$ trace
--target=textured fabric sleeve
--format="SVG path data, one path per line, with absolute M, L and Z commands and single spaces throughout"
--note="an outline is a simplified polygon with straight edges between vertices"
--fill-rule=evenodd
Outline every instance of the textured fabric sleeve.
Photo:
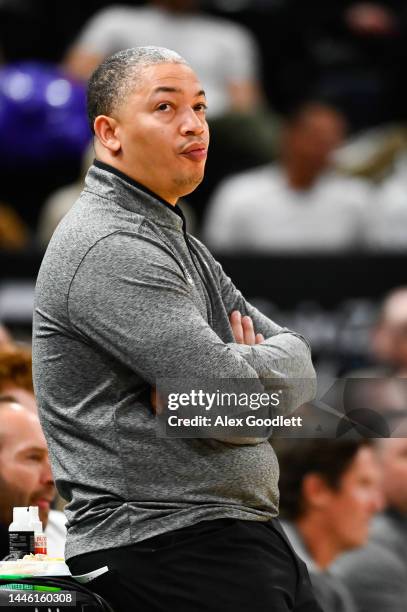
M 117 233 L 101 240 L 89 251 L 79 267 L 71 284 L 68 302 L 68 312 L 71 325 L 84 340 L 93 344 L 131 369 L 155 387 L 157 379 L 195 379 L 210 376 L 215 379 L 258 379 L 258 375 L 247 359 L 232 347 L 222 341 L 205 320 L 191 296 L 192 287 L 184 277 L 181 269 L 169 251 L 158 242 L 136 235 L 125 235 Z M 263 439 L 242 439 L 235 441 L 239 444 L 259 442 Z
M 89 251 L 79 267 L 71 284 L 68 305 L 71 324 L 82 334 L 135 371 L 152 385 L 159 377 L 196 376 L 207 376 L 209 363 L 214 377 L 249 378 L 257 377 L 255 370 L 249 366 L 246 360 L 226 345 L 210 327 L 196 307 L 191 295 L 192 288 L 184 277 L 181 269 L 170 252 L 158 242 L 135 235 L 125 235 L 117 233 L 101 240 Z
M 211 328 L 196 307 L 191 294 L 192 288 L 184 277 L 181 269 L 169 251 L 158 242 L 135 235 L 114 234 L 101 240 L 89 251 L 79 267 L 71 284 L 68 305 L 71 324 L 78 332 L 136 372 L 154 386 L 157 378 L 187 376 L 206 376 L 209 368 L 214 378 L 256 378 L 257 374 L 244 358 L 225 344 Z
M 267 389 L 275 388 L 275 378 L 281 383 L 286 391 L 285 411 L 289 412 L 294 410 L 299 406 L 315 397 L 316 389 L 316 375 L 312 362 L 309 344 L 302 336 L 278 325 L 260 312 L 246 300 L 223 270 L 219 263 L 215 262 L 224 305 L 229 314 L 234 310 L 239 310 L 241 314 L 251 316 L 254 326 L 255 332 L 263 334 L 266 342 L 253 346 L 230 344 L 233 350 L 243 356 L 255 371 Z

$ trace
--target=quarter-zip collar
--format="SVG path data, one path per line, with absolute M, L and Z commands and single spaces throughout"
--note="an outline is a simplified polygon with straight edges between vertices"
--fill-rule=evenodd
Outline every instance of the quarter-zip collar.
M 177 229 L 185 233 L 186 229 L 185 218 L 181 209 L 178 205 L 174 206 L 153 192 L 124 173 L 110 165 L 95 159 L 87 174 L 85 181 L 85 189 L 98 194 L 107 199 L 113 200 L 123 208 L 142 215 L 160 225 Z
M 208 321 L 212 323 L 212 312 L 213 308 L 211 296 L 206 285 L 205 271 L 201 269 L 196 260 L 186 229 L 185 217 L 178 205 L 173 206 L 162 198 L 119 170 L 110 165 L 95 159 L 93 164 L 89 170 L 85 180 L 85 190 L 90 191 L 113 202 L 130 211 L 142 215 L 157 225 L 177 230 L 182 233 L 186 244 L 191 262 L 200 278 L 202 283 L 202 290 L 204 294 L 207 311 Z

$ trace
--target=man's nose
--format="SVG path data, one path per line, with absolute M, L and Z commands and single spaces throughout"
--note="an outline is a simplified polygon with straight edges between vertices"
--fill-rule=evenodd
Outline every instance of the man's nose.
M 374 514 L 383 510 L 385 506 L 385 499 L 384 494 L 381 488 L 376 488 L 372 493 L 370 501 L 370 508 L 371 514 Z
M 54 484 L 54 480 L 53 475 L 51 470 L 51 466 L 48 458 L 44 461 L 41 474 L 41 482 L 44 484 L 50 484 L 50 483 Z
M 182 135 L 195 134 L 201 135 L 200 134 L 204 133 L 206 126 L 206 121 L 202 120 L 196 113 L 193 109 L 189 109 L 183 114 L 180 130 Z

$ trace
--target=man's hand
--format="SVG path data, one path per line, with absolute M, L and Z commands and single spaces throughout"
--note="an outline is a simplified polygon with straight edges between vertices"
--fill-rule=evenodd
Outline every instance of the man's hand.
M 240 311 L 234 310 L 230 316 L 230 321 L 233 333 L 236 343 L 240 344 L 251 345 L 259 344 L 264 342 L 264 338 L 262 334 L 256 334 L 254 328 L 252 320 L 249 316 L 243 316 L 242 318 Z
M 161 396 L 158 393 L 156 387 L 152 387 L 151 389 L 150 396 L 150 400 L 152 411 L 154 415 L 159 415 L 163 413 L 165 409 L 166 405 L 163 400 Z
M 255 334 L 252 319 L 248 316 L 242 317 L 240 311 L 233 311 L 230 316 L 230 321 L 233 333 L 236 343 L 250 345 L 260 344 L 260 343 L 264 342 L 264 338 L 262 334 Z M 152 410 L 154 414 L 161 414 L 165 407 L 164 402 L 157 392 L 156 388 L 152 386 L 150 398 Z

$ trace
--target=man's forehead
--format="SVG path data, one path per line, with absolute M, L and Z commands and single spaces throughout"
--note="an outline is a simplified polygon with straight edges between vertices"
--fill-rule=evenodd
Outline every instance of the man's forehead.
M 404 456 L 407 455 L 407 438 L 388 438 L 386 439 L 380 440 L 379 449 L 383 450 L 388 453 L 393 459 L 393 456 L 402 455 Z
M 373 448 L 369 446 L 361 446 L 357 451 L 353 459 L 349 465 L 348 470 L 344 473 L 354 473 L 365 472 L 367 468 L 369 471 L 371 468 L 376 469 L 377 467 L 377 458 Z
M 28 409 L 17 404 L 10 404 L 1 408 L 0 413 L 0 434 L 3 439 L 4 443 L 19 444 L 23 444 L 26 440 L 32 444 L 35 440 L 35 444 L 41 446 L 46 444 L 38 418 L 33 412 Z
M 204 95 L 202 85 L 194 72 L 188 65 L 168 63 L 148 66 L 143 69 L 141 87 L 145 93 L 152 95 L 160 92 L 167 88 L 189 93 L 193 92 L 194 95 Z

